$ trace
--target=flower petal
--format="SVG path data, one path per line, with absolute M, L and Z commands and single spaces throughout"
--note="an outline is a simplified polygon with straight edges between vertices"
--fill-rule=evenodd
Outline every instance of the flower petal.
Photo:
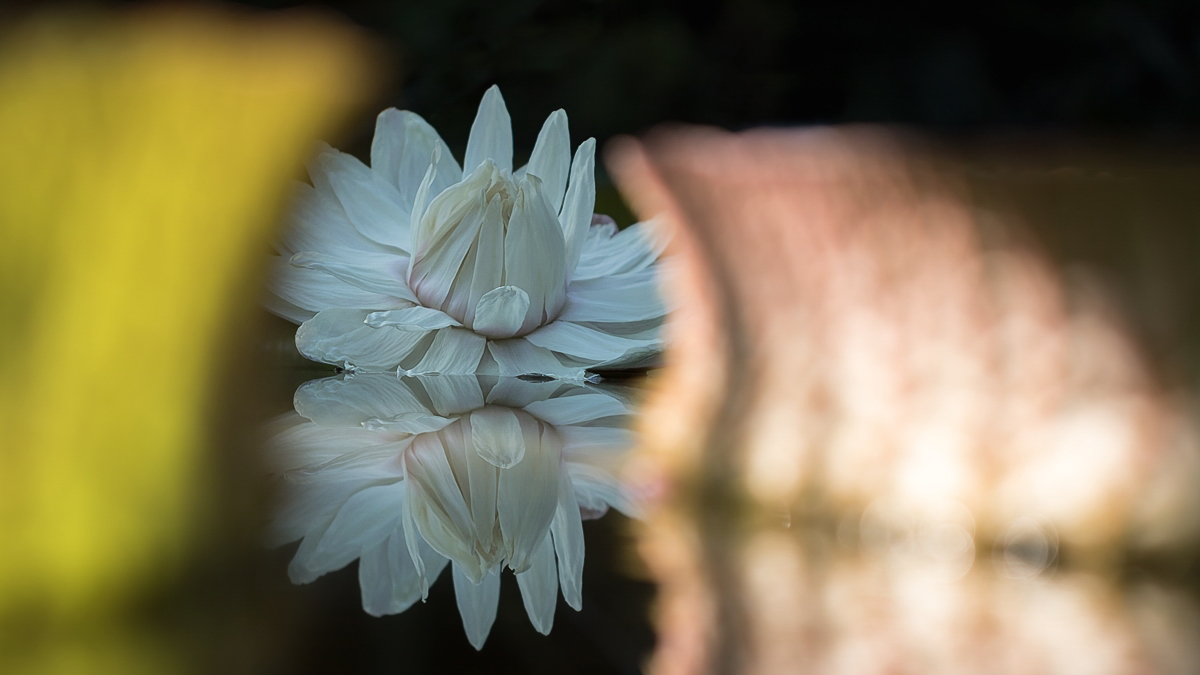
M 410 413 L 400 413 L 386 417 L 372 417 L 363 422 L 363 428 L 378 432 L 394 432 L 412 434 L 421 434 L 439 430 L 453 423 L 455 419 L 442 417 L 425 413 L 414 412 Z
M 400 613 L 412 606 L 422 596 L 421 581 L 417 570 L 404 546 L 403 524 L 398 523 L 389 538 L 375 547 L 364 550 L 359 562 L 359 579 L 364 610 L 373 617 Z M 449 560 L 434 551 L 425 543 L 421 541 L 421 555 L 434 580 Z
M 351 364 L 362 370 L 380 372 L 394 369 L 411 353 L 421 345 L 424 334 L 416 332 L 395 330 L 391 328 L 379 329 L 371 328 L 364 323 L 368 310 L 335 308 L 322 311 L 299 327 L 296 336 L 296 344 L 301 354 L 312 360 L 338 365 Z
M 434 195 L 460 180 L 462 173 L 449 148 L 434 128 L 417 113 L 389 108 L 377 116 L 376 128 L 371 148 L 371 169 L 398 189 L 410 209 L 415 202 L 416 192 L 428 168 L 436 147 L 440 155 L 441 163 L 431 189 Z
M 524 338 L 515 338 L 506 340 L 489 341 L 488 346 L 489 352 L 498 364 L 500 376 L 538 375 L 568 379 L 582 379 L 586 373 L 582 368 L 563 365 L 551 351 L 534 345 Z
M 515 413 L 507 408 L 490 406 L 474 410 L 470 416 L 471 436 L 474 452 L 490 464 L 501 469 L 510 468 L 522 460 L 525 454 L 525 441 L 520 422 Z
M 521 462 L 499 473 L 497 504 L 499 523 L 505 540 L 507 565 L 519 573 L 528 569 L 534 550 L 547 532 L 554 515 L 558 491 L 559 467 L 561 460 L 561 441 L 555 432 L 532 418 L 518 416 L 524 437 L 525 455 Z
M 414 249 L 408 276 L 408 285 L 426 306 L 444 308 L 469 252 L 476 241 L 488 210 L 484 189 L 490 183 L 485 171 L 493 169 L 490 164 L 463 182 L 445 191 L 432 201 L 417 225 L 414 234 Z
M 311 251 L 301 251 L 292 256 L 289 262 L 294 267 L 322 271 L 344 282 L 364 290 L 415 303 L 418 300 L 403 280 L 408 267 L 409 260 L 407 256 L 383 253 L 354 253 L 352 263 L 344 258 Z
M 336 199 L 322 197 L 311 185 L 295 180 L 289 202 L 286 225 L 280 229 L 277 249 L 285 258 L 299 251 L 321 251 L 332 254 L 351 254 L 355 252 L 379 252 L 383 250 L 381 246 L 361 235 L 350 222 L 344 210 Z
M 618 399 L 601 393 L 587 393 L 583 394 L 557 397 L 535 402 L 525 406 L 525 410 L 542 420 L 554 426 L 578 424 L 611 416 L 630 415 L 634 410 Z
M 560 109 L 551 114 L 545 122 L 539 134 L 526 169 L 527 175 L 537 175 L 542 181 L 547 201 L 554 212 L 558 213 L 563 202 L 571 160 L 569 133 L 566 112 Z
M 476 305 L 473 328 L 476 332 L 493 339 L 501 339 L 511 337 L 519 331 L 524 321 L 531 302 L 525 291 L 518 287 L 509 285 L 496 288 L 484 294 Z
M 569 187 L 559 215 L 559 219 L 566 245 L 566 270 L 573 271 L 578 264 L 591 223 L 595 201 L 595 185 L 594 164 L 595 140 L 590 138 L 579 146 L 572 162 Z
M 606 461 L 627 451 L 635 445 L 636 437 L 632 429 L 603 426 L 592 426 L 556 425 L 556 429 L 564 440 L 564 456 L 571 460 L 588 461 L 593 460 Z
M 658 289 L 658 280 L 656 272 L 652 267 L 637 272 L 603 277 L 587 280 L 575 280 L 568 287 L 567 294 L 568 300 L 559 319 L 565 321 L 613 322 L 631 322 L 665 316 L 666 308 Z
M 429 410 L 425 407 L 406 383 L 393 375 L 381 373 L 363 373 L 351 377 L 339 376 L 307 381 L 297 389 L 293 399 L 295 409 L 300 415 L 323 426 L 357 427 L 362 425 L 367 419 L 389 417 L 404 413 L 418 413 L 429 414 Z
M 302 423 L 274 434 L 267 446 L 268 453 L 268 463 L 272 470 L 290 480 L 290 474 L 295 470 L 303 470 L 309 467 L 323 465 L 343 457 L 374 454 L 372 449 L 395 445 L 394 450 L 398 452 L 407 446 L 404 442 L 369 432 L 365 429 L 350 427 L 328 427 L 315 424 L 294 413 L 289 413 Z
M 475 372 L 486 346 L 486 339 L 468 330 L 460 328 L 445 328 L 436 332 L 434 339 L 421 361 L 415 366 L 407 371 L 407 375 L 432 374 L 471 374 Z
M 525 608 L 531 622 L 536 630 L 543 635 L 548 635 L 552 628 L 558 593 L 558 576 L 555 565 L 554 547 L 551 542 L 551 538 L 548 533 L 532 556 L 529 569 L 516 575 Z
M 610 505 L 628 517 L 641 518 L 641 509 L 628 492 L 628 487 L 620 481 L 611 469 L 604 467 L 599 467 L 583 462 L 567 461 L 565 466 L 578 502 L 581 507 L 594 511 L 602 511 Z
M 471 645 L 477 650 L 482 649 L 496 617 L 500 588 L 500 579 L 498 570 L 492 569 L 479 584 L 473 584 L 463 573 L 458 565 L 454 565 L 453 574 L 456 601 L 467 637 Z
M 604 226 L 592 226 L 585 241 L 580 260 L 572 275 L 572 280 L 582 280 L 636 271 L 649 267 L 661 256 L 668 242 L 664 229 L 658 221 L 647 221 L 634 224 L 620 231 Z
M 488 392 L 486 401 L 490 404 L 499 405 L 511 408 L 521 408 L 535 401 L 543 400 L 550 397 L 564 387 L 560 381 L 535 381 L 514 377 L 499 377 Z
M 442 192 L 435 189 L 432 185 L 438 180 L 439 170 L 442 160 L 442 152 L 440 147 L 435 147 L 429 159 L 429 163 L 424 175 L 413 197 L 413 206 L 410 212 L 410 233 L 412 244 L 411 252 L 419 249 L 420 239 L 420 224 L 431 201 Z
M 407 304 L 391 296 L 365 290 L 336 278 L 322 271 L 294 267 L 287 260 L 273 256 L 268 263 L 268 290 L 283 301 L 293 306 L 313 312 L 318 312 L 332 308 L 344 308 L 387 309 Z
M 637 339 L 618 336 L 597 329 L 566 321 L 556 321 L 525 336 L 528 341 L 536 345 L 564 354 L 593 362 L 596 366 L 618 364 L 661 351 L 662 344 L 660 339 Z
M 299 324 L 310 319 L 315 316 L 316 312 L 304 309 L 296 305 L 281 298 L 273 292 L 267 292 L 262 300 L 263 307 L 270 312 L 295 324 Z
M 513 149 L 511 119 L 499 89 L 495 84 L 485 92 L 469 135 L 463 166 L 463 174 L 469 174 L 486 159 L 492 159 L 499 168 L 511 171 Z
M 398 520 L 405 493 L 403 481 L 390 484 L 371 486 L 357 492 L 345 502 L 308 557 L 304 559 L 298 554 L 292 562 L 302 561 L 302 565 L 309 570 L 333 571 L 345 566 L 361 555 L 364 548 L 371 547 L 384 540 Z
M 429 397 L 434 410 L 440 415 L 459 416 L 483 406 L 485 402 L 478 378 L 473 375 L 439 375 L 435 376 L 418 376 L 414 378 L 421 382 Z
M 462 326 L 459 322 L 452 317 L 438 310 L 421 306 L 415 306 L 402 309 L 374 312 L 367 315 L 364 323 L 374 328 L 390 327 L 403 331 L 427 332 L 453 326 Z
M 315 184 L 319 179 L 326 181 L 345 211 L 348 218 L 358 232 L 372 241 L 406 252 L 410 250 L 409 217 L 411 208 L 395 188 L 353 156 L 332 149 L 320 154 L 314 162 L 314 169 L 311 173 Z
M 455 561 L 456 567 L 466 565 L 466 573 L 475 580 L 481 579 L 485 572 L 477 562 L 474 545 L 474 520 L 470 507 L 456 478 L 447 455 L 461 450 L 446 448 L 438 434 L 421 434 L 415 438 L 412 445 L 404 456 L 405 482 L 408 488 L 404 506 L 416 529 L 424 540 L 437 552 Z
M 555 516 L 550 529 L 558 562 L 558 578 L 561 584 L 563 595 L 569 605 L 578 612 L 582 607 L 582 577 L 585 555 L 584 536 L 580 511 L 570 478 L 564 465 L 561 469 L 560 488 Z
M 464 422 L 446 433 L 448 439 L 453 431 L 461 431 L 462 435 L 452 440 L 458 443 L 454 457 L 460 460 L 452 465 L 458 476 L 465 476 L 467 497 L 474 524 L 474 538 L 476 554 L 481 566 L 489 569 L 501 563 L 499 542 L 495 541 L 497 521 L 496 505 L 498 484 L 498 469 L 473 450 L 476 429 L 468 422 Z
M 455 283 L 458 287 L 465 284 L 468 288 L 466 293 L 459 292 L 455 303 L 460 303 L 468 321 L 473 327 L 478 304 L 484 295 L 502 285 L 504 272 L 502 255 L 506 225 L 503 218 L 503 207 L 502 200 L 495 197 L 488 202 L 473 249 L 468 255 L 468 260 L 474 258 L 469 270 L 465 261 Z M 463 278 L 469 274 L 469 279 Z
M 519 287 L 527 293 L 531 303 L 521 330 L 531 330 L 557 315 L 566 300 L 565 244 L 557 219 L 542 194 L 539 178 L 531 176 L 521 180 L 518 194 L 515 200 L 504 242 L 505 284 Z

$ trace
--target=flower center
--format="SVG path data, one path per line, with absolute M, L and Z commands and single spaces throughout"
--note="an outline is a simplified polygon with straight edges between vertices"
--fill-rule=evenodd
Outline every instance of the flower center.
M 558 318 L 566 301 L 565 240 L 558 218 L 542 192 L 540 179 L 523 176 L 519 181 L 489 160 L 480 165 L 470 176 L 436 196 L 413 227 L 414 248 L 409 273 L 409 285 L 423 305 L 444 311 L 467 327 L 493 340 L 522 336 Z

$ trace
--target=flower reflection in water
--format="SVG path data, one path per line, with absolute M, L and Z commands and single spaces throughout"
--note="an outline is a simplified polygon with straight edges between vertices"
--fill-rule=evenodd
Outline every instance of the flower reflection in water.
M 602 516 L 610 506 L 632 516 L 636 507 L 616 477 L 615 468 L 629 444 L 630 401 L 619 388 L 506 378 L 466 376 L 397 377 L 385 374 L 356 374 L 307 382 L 296 392 L 296 411 L 277 419 L 272 442 L 273 468 L 283 476 L 285 499 L 271 526 L 271 540 L 276 546 L 302 539 L 288 571 L 293 583 L 306 583 L 358 559 L 363 609 L 375 616 L 402 612 L 427 595 L 429 586 L 451 562 L 457 603 L 470 644 L 481 649 L 495 619 L 503 568 L 514 570 L 531 623 L 544 635 L 551 630 L 559 588 L 570 607 L 580 610 L 584 548 L 582 520 Z

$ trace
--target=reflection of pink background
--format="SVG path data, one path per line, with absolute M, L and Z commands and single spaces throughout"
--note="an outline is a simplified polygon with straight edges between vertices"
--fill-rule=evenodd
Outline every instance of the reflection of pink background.
M 1197 439 L 1181 399 L 1157 386 L 1104 291 L 1088 280 L 1069 285 L 1031 246 L 1017 242 L 1011 217 L 974 208 L 956 177 L 878 131 L 759 131 L 742 134 L 694 130 L 659 133 L 641 145 L 626 141 L 609 155 L 619 183 L 643 217 L 659 214 L 674 232 L 673 272 L 666 289 L 680 308 L 668 328 L 673 352 L 647 406 L 644 451 L 630 472 L 665 496 L 642 539 L 663 584 L 662 641 L 655 663 L 660 672 L 695 672 L 700 662 L 734 663 L 732 654 L 754 654 L 761 672 L 782 643 L 837 672 L 1129 672 L 1151 657 L 1111 592 L 1075 573 L 1022 581 L 993 579 L 972 562 L 997 544 L 997 555 L 1042 547 L 1036 568 L 1051 563 L 1055 546 L 1091 567 L 1107 569 L 1125 549 L 1164 550 L 1192 539 L 1196 530 Z M 807 554 L 781 543 L 775 554 L 748 555 L 757 515 L 779 513 L 822 523 L 865 555 L 862 572 L 848 566 L 808 573 Z M 958 560 L 934 591 L 868 566 L 922 558 L 922 569 Z M 943 636 L 923 643 L 921 626 L 947 622 Z M 797 616 L 779 603 L 791 583 Z

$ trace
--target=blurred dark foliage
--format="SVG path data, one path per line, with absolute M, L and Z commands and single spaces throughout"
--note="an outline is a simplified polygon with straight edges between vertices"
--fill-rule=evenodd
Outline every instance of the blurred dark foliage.
M 573 135 L 603 139 L 619 133 L 637 133 L 664 121 L 710 124 L 735 129 L 758 125 L 860 121 L 895 122 L 954 129 L 1071 127 L 1110 131 L 1191 129 L 1200 119 L 1200 4 L 1186 0 L 962 3 L 953 10 L 943 3 L 803 2 L 784 0 L 695 1 L 661 0 L 514 0 L 495 2 L 436 0 L 373 2 L 363 0 L 325 4 L 389 43 L 403 68 L 389 104 L 425 114 L 453 147 L 462 145 L 480 95 L 493 82 L 501 85 L 512 111 L 518 146 L 530 145 L 547 111 L 562 107 L 570 112 Z M 247 4 L 275 8 L 296 4 L 258 0 Z
M 674 122 L 714 125 L 735 130 L 757 126 L 859 122 L 904 124 L 946 133 L 1045 132 L 1132 137 L 1171 144 L 1200 127 L 1200 3 L 1188 0 L 1038 2 L 1031 0 L 962 4 L 950 10 L 945 3 L 802 2 L 793 0 L 500 0 L 420 0 L 301 3 L 272 0 L 243 0 L 242 4 L 260 8 L 319 7 L 360 24 L 391 53 L 393 84 L 379 106 L 414 110 L 427 118 L 460 157 L 480 98 L 488 85 L 500 84 L 513 118 L 516 161 L 523 163 L 548 112 L 562 107 L 569 112 L 573 143 L 595 136 L 601 148 L 615 134 L 641 134 L 657 124 Z M 597 211 L 613 215 L 622 226 L 633 220 L 599 164 Z M 373 129 L 372 116 L 364 116 L 338 146 L 365 159 Z

